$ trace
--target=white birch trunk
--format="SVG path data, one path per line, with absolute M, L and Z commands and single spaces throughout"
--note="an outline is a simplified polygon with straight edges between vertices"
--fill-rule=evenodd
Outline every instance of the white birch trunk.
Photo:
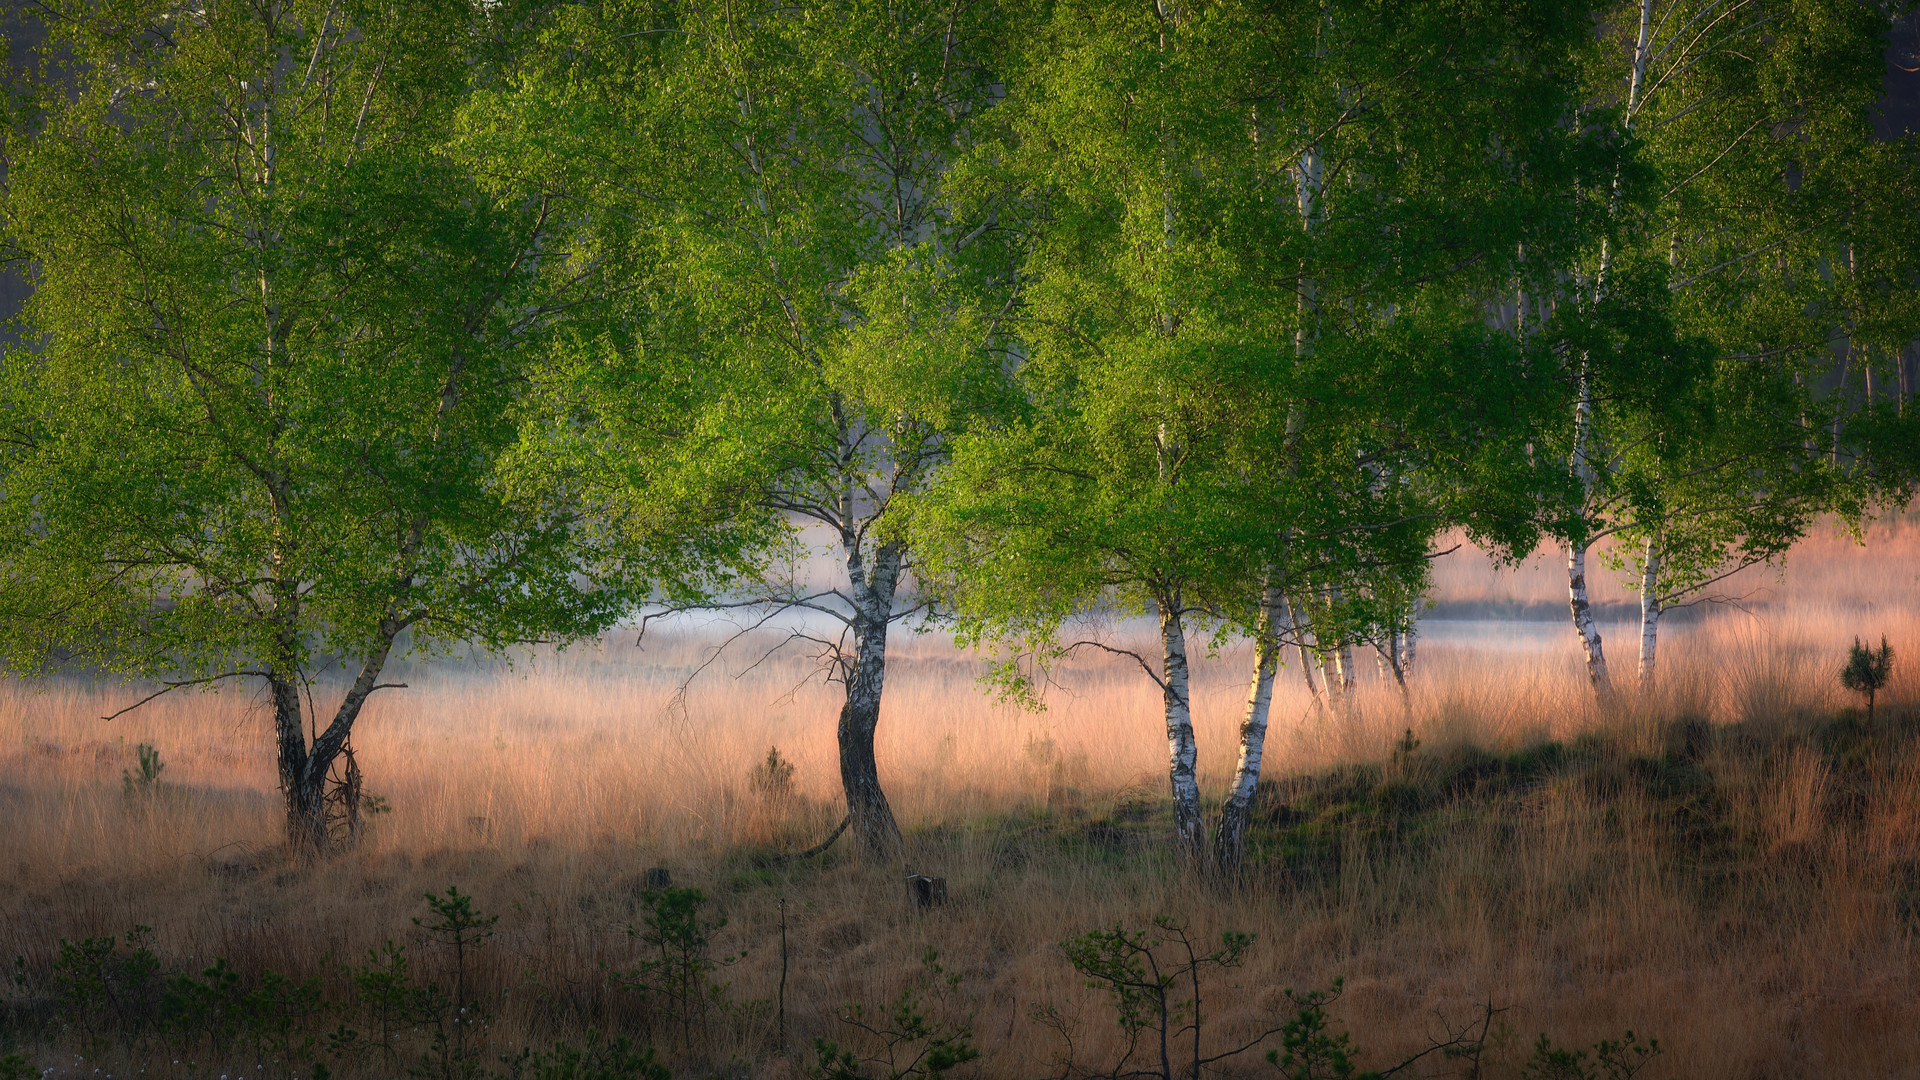
M 1641 691 L 1646 692 L 1653 688 L 1655 681 L 1658 625 L 1662 610 L 1659 582 L 1662 558 L 1657 536 L 1651 536 L 1646 540 L 1641 586 L 1641 625 L 1638 675 Z
M 1566 545 L 1570 612 L 1584 652 L 1590 684 L 1603 701 L 1611 697 L 1612 687 L 1602 640 L 1591 612 L 1586 579 L 1587 542 L 1568 541 Z M 1593 395 L 1589 359 L 1582 357 L 1574 414 L 1574 443 L 1569 462 L 1582 488 L 1583 506 L 1590 505 L 1597 478 L 1590 456 L 1593 439 Z M 1650 56 L 1654 0 L 1640 0 L 1639 25 L 1632 61 L 1624 126 L 1631 132 L 1640 103 Z M 1596 305 L 1603 301 L 1611 262 L 1611 246 L 1603 240 L 1598 270 L 1594 280 L 1593 299 Z M 1619 192 L 1620 178 L 1614 175 L 1608 210 L 1612 213 Z
M 859 536 L 849 529 L 843 529 L 842 541 L 855 612 L 853 620 L 853 660 L 844 668 L 845 696 L 836 730 L 844 797 L 861 855 L 873 863 L 891 861 L 901 851 L 901 834 L 877 774 L 876 737 L 884 688 L 888 631 L 905 552 L 894 542 L 881 543 L 874 552 L 873 567 L 866 567 Z M 843 520 L 851 520 L 852 498 L 850 492 L 842 497 Z
M 1191 716 L 1189 667 L 1178 592 L 1160 602 L 1159 617 L 1163 649 L 1162 685 L 1169 753 L 1169 779 L 1173 801 L 1176 847 L 1182 858 L 1195 865 L 1199 864 L 1205 853 L 1204 825 L 1201 815 L 1196 768 L 1197 753 Z
M 1417 626 L 1417 617 L 1410 618 L 1408 626 L 1401 638 L 1400 665 L 1402 679 L 1410 678 L 1414 669 L 1416 654 Z
M 1581 639 L 1590 683 L 1598 695 L 1604 699 L 1611 694 L 1612 687 L 1604 653 L 1603 642 L 1590 608 L 1586 578 L 1587 545 L 1569 541 L 1566 548 L 1569 586 L 1569 602 L 1574 626 Z
M 1237 870 L 1243 859 L 1246 835 L 1259 780 L 1280 649 L 1278 632 L 1284 603 L 1279 586 L 1270 584 L 1264 591 L 1261 619 L 1255 642 L 1254 668 L 1241 729 L 1238 761 L 1215 837 L 1214 852 L 1216 867 L 1224 873 Z
M 1356 683 L 1356 673 L 1351 644 L 1342 639 L 1329 653 L 1333 675 L 1337 680 L 1339 705 L 1343 712 L 1350 706 Z M 1337 609 L 1343 598 L 1342 588 L 1338 584 L 1327 587 L 1329 609 Z M 1334 690 L 1334 678 L 1329 679 L 1329 697 L 1336 696 Z

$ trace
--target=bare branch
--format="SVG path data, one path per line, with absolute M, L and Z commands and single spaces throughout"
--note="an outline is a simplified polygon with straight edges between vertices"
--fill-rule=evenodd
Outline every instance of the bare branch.
M 197 679 L 168 681 L 163 684 L 163 688 L 116 712 L 101 718 L 110 721 L 135 710 L 147 703 L 174 690 L 190 686 L 201 685 L 238 677 L 267 677 L 267 672 L 248 670 L 229 672 Z

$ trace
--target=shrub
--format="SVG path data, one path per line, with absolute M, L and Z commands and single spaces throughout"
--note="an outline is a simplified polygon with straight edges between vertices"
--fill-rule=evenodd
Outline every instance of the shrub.
M 765 759 L 754 766 L 749 775 L 749 789 L 770 802 L 784 801 L 792 796 L 795 766 L 782 756 L 776 746 L 770 746 Z
M 1851 648 L 1848 661 L 1838 676 L 1844 688 L 1863 694 L 1866 699 L 1868 724 L 1872 723 L 1876 694 L 1889 680 L 1893 653 L 1884 635 L 1879 650 L 1864 646 L 1857 637 Z

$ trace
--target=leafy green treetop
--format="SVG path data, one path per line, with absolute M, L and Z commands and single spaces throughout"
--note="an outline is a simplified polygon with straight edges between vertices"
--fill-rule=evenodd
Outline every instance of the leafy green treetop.
M 304 850 L 327 848 L 326 779 L 402 635 L 497 645 L 595 634 L 616 619 L 647 579 L 638 559 L 603 557 L 607 515 L 509 468 L 533 359 L 545 349 L 552 316 L 578 297 L 594 272 L 572 261 L 551 199 L 495 196 L 443 148 L 492 28 L 488 3 L 52 1 L 41 76 L 17 94 L 7 124 L 4 224 L 9 257 L 30 265 L 36 287 L 0 377 L 0 644 L 15 671 L 44 671 L 71 660 L 176 686 L 256 679 L 268 689 L 289 840 Z M 338 665 L 351 681 L 331 700 L 314 681 Z
M 581 476 L 610 500 L 637 505 L 696 481 L 735 496 L 736 522 L 757 521 L 769 560 L 682 605 L 802 612 L 822 619 L 792 636 L 818 646 L 828 678 L 846 687 L 838 730 L 841 775 L 854 834 L 867 854 L 890 858 L 901 840 L 874 759 L 890 626 L 914 613 L 908 548 L 889 525 L 899 498 L 928 484 L 953 435 L 1005 403 L 1002 352 L 1014 257 L 987 198 L 963 208 L 949 194 L 946 175 L 1001 92 L 993 71 L 1002 7 L 942 0 L 701 6 L 632 1 L 562 8 L 508 90 L 482 99 L 475 111 L 476 146 L 521 173 L 530 191 L 563 177 L 583 222 L 599 236 L 631 232 L 637 254 L 612 279 L 626 303 L 624 320 L 559 352 L 549 383 L 555 432 L 580 441 Z M 664 372 L 699 405 L 690 422 L 713 437 L 700 454 L 659 461 L 644 452 Z M 788 560 L 823 542 L 841 565 L 830 582 L 805 581 Z
M 1484 323 L 1478 296 L 1528 242 L 1548 256 L 1573 242 L 1558 193 L 1587 165 L 1581 137 L 1570 129 L 1566 58 L 1591 37 L 1584 7 L 1531 5 L 1485 11 L 1466 29 L 1451 5 L 1401 7 L 1391 20 L 1359 7 L 1060 3 L 1028 30 L 998 115 L 1005 133 L 978 172 L 1016 186 L 1031 244 L 1021 325 L 1026 409 L 1012 421 L 958 438 L 950 467 L 918 503 L 913 528 L 921 568 L 955 605 L 963 637 L 1013 642 L 1008 685 L 1025 690 L 1024 658 L 1047 659 L 1077 645 L 1059 634 L 1069 617 L 1091 609 L 1152 614 L 1158 625 L 1158 664 L 1131 652 L 1162 692 L 1178 852 L 1194 864 L 1205 858 L 1188 685 L 1187 623 L 1245 627 L 1271 643 L 1279 597 L 1371 575 L 1417 577 L 1435 531 L 1454 522 L 1524 545 L 1538 481 L 1523 447 L 1547 369 Z M 1330 638 L 1357 631 L 1372 616 L 1348 600 L 1323 606 Z M 1256 778 L 1264 712 L 1243 733 L 1243 773 Z M 1271 647 L 1264 647 L 1255 684 L 1272 678 Z

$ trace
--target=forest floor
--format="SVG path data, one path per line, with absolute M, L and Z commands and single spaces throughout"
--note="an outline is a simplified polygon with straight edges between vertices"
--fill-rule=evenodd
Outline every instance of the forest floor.
M 1569 628 L 1450 631 L 1437 619 L 1421 645 L 1408 704 L 1369 669 L 1351 716 L 1315 710 L 1293 666 L 1284 671 L 1247 872 L 1232 882 L 1195 878 L 1171 861 L 1159 695 L 1133 664 L 1082 659 L 1057 670 L 1040 713 L 993 701 L 974 685 L 981 662 L 933 636 L 902 639 L 889 672 L 880 766 L 907 837 L 902 865 L 861 865 L 843 840 L 817 859 L 791 860 L 837 823 L 834 687 L 805 682 L 810 660 L 737 648 L 680 689 L 709 654 L 711 631 L 489 663 L 416 662 L 368 709 L 355 751 L 379 806 L 357 851 L 307 867 L 280 854 L 268 722 L 249 691 L 171 696 L 107 723 L 141 688 L 80 680 L 0 685 L 0 957 L 12 962 L 0 1002 L 0 1076 L 306 1077 L 649 1076 L 593 1034 L 631 1037 L 675 1076 L 886 1076 L 962 1058 L 948 1075 L 1031 1079 L 1118 1073 L 1129 1040 L 1109 990 L 1081 970 L 1118 941 L 1093 931 L 1146 931 L 1168 963 L 1183 934 L 1211 952 L 1227 931 L 1254 935 L 1243 953 L 1199 978 L 1204 1055 L 1255 1042 L 1207 1075 L 1282 1076 L 1266 1058 L 1308 991 L 1342 987 L 1324 1011 L 1364 1068 L 1385 1068 L 1456 1034 L 1484 1035 L 1477 1058 L 1432 1054 L 1401 1075 L 1614 1076 L 1591 1047 L 1631 1032 L 1660 1044 L 1640 1077 L 1920 1077 L 1920 524 L 1878 525 L 1863 548 L 1823 535 L 1730 604 L 1668 626 L 1656 691 L 1633 691 L 1632 626 L 1607 626 L 1620 700 L 1604 710 L 1590 699 Z M 1248 656 L 1230 646 L 1196 666 L 1202 787 L 1217 797 L 1231 769 Z M 1501 572 L 1456 555 L 1435 573 L 1441 604 L 1527 607 L 1556 585 L 1550 563 Z M 1835 677 L 1849 642 L 1886 635 L 1898 658 L 1871 722 Z M 446 931 L 452 886 L 484 917 L 457 956 Z M 1150 1015 L 1124 1068 L 1160 1075 L 1158 1019 Z M 1541 1073 L 1540 1036 L 1589 1053 L 1576 1072 Z M 946 903 L 921 911 L 908 902 L 905 873 L 944 877 Z M 1192 1058 L 1191 1009 L 1170 1023 L 1173 1074 Z M 825 1060 L 818 1038 L 878 1061 Z M 650 867 L 701 895 L 649 888 Z M 154 747 L 160 772 L 143 782 L 139 747 Z

